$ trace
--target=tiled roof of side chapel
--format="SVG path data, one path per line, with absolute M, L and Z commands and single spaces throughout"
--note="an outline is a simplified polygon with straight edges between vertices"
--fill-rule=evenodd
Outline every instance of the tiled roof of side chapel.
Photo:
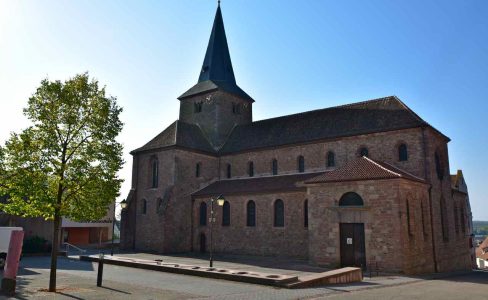
M 305 112 L 257 121 L 244 125 L 237 126 L 233 129 L 226 142 L 218 149 L 213 148 L 203 132 L 198 126 L 180 121 L 176 121 L 144 146 L 131 152 L 132 154 L 143 151 L 149 151 L 169 147 L 179 147 L 203 152 L 213 155 L 221 155 L 264 148 L 321 141 L 359 135 L 427 126 L 432 127 L 409 108 L 396 96 L 390 96 L 372 100 Z M 220 6 L 218 6 L 210 38 L 198 83 L 178 98 L 180 100 L 200 94 L 208 93 L 219 90 L 236 95 L 245 100 L 255 102 L 252 98 L 237 86 L 230 57 Z
M 425 183 L 425 180 L 385 162 L 377 161 L 364 156 L 348 162 L 343 166 L 334 170 L 326 172 L 311 179 L 305 180 L 305 184 L 352 181 L 372 180 L 391 179 L 405 179 Z

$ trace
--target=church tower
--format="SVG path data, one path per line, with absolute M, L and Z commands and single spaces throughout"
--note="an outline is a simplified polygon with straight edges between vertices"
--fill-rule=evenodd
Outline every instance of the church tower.
M 191 88 L 179 97 L 180 103 L 180 113 L 179 120 L 187 123 L 194 124 L 199 126 L 214 149 L 217 150 L 223 145 L 234 127 L 238 125 L 247 124 L 252 122 L 252 103 L 255 101 L 237 85 L 235 78 L 227 42 L 220 5 L 217 9 L 209 42 L 201 71 L 199 76 L 198 83 Z

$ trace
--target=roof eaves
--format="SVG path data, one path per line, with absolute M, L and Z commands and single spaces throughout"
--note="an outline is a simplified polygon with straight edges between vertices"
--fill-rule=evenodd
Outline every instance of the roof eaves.
M 214 152 L 198 149 L 193 148 L 180 145 L 167 145 L 169 146 L 164 146 L 152 148 L 144 149 L 138 148 L 128 153 L 132 155 L 137 155 L 137 154 L 154 152 L 162 150 L 178 149 L 185 150 L 197 153 L 199 153 L 216 157 L 219 155 L 215 152 Z
M 306 190 L 306 187 L 302 187 L 298 186 L 298 187 L 289 188 L 271 189 L 265 189 L 258 191 L 247 192 L 247 191 L 228 192 L 224 195 L 255 195 L 259 194 L 276 193 L 286 193 L 293 192 L 302 191 Z M 213 195 L 217 193 L 207 192 L 197 193 L 202 190 L 192 193 L 192 197 L 195 198 Z

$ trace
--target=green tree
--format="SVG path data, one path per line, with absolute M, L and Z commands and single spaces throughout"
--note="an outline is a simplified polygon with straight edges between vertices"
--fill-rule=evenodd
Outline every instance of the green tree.
M 89 74 L 85 73 L 76 76 L 64 82 L 43 80 L 40 86 L 28 101 L 28 105 L 23 114 L 31 121 L 32 125 L 18 134 L 13 133 L 0 151 L 0 195 L 9 195 L 7 203 L 1 204 L 0 209 L 10 214 L 26 217 L 42 217 L 53 222 L 53 244 L 51 256 L 51 267 L 49 291 L 56 291 L 57 254 L 60 240 L 60 224 L 63 216 L 76 221 L 98 220 L 106 214 L 108 206 L 118 195 L 122 180 L 117 177 L 117 172 L 123 167 L 122 146 L 115 139 L 121 131 L 123 124 L 118 118 L 122 110 L 116 103 L 116 98 L 107 96 L 104 87 L 100 88 L 97 81 L 89 78 Z

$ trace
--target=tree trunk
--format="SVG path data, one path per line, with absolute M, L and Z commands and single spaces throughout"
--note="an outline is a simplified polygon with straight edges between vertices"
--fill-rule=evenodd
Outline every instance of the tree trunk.
M 53 231 L 53 239 L 51 257 L 50 282 L 49 280 L 49 292 L 55 292 L 56 290 L 56 279 L 57 263 L 57 259 L 59 247 L 59 238 L 61 218 L 59 209 L 56 209 L 55 213 Z

